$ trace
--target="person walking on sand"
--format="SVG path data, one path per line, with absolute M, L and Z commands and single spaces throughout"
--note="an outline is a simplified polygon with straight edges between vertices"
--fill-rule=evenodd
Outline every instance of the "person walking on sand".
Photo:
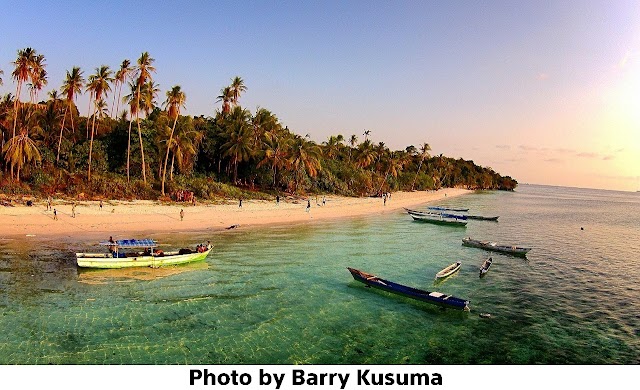
M 73 203 L 72 207 L 72 211 L 71 215 L 74 219 L 76 216 L 75 211 L 76 207 L 76 203 Z
M 180 220 L 183 221 L 184 215 L 184 211 L 182 208 L 180 211 Z
M 386 192 L 383 196 L 383 205 L 386 206 L 387 199 L 387 195 Z
M 54 220 L 58 220 L 57 214 L 57 210 L 55 209 L 53 209 Z
M 323 206 L 327 205 L 326 204 L 326 196 L 323 196 L 322 203 Z
M 100 211 L 102 211 L 103 207 L 103 202 L 104 201 L 100 200 L 99 207 L 100 207 Z
M 278 194 L 276 197 L 276 205 L 278 206 L 280 202 L 280 198 Z
M 309 212 L 311 207 L 309 198 L 308 200 L 307 207 L 306 206 L 306 210 L 307 214 Z
M 240 198 L 239 201 L 239 208 L 242 208 L 242 198 Z

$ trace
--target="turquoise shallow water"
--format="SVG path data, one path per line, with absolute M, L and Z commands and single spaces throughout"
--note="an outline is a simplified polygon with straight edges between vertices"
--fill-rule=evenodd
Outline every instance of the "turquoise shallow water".
M 467 363 L 602 363 L 607 364 L 640 363 L 640 307 L 638 254 L 640 250 L 640 194 L 524 185 L 516 193 L 486 192 L 445 200 L 438 204 L 470 207 L 473 214 L 500 215 L 500 222 L 470 221 L 466 228 L 439 226 L 415 222 L 403 212 L 345 220 L 199 234 L 151 235 L 162 242 L 180 246 L 211 239 L 217 246 L 206 262 L 162 270 L 106 271 L 79 272 L 74 263 L 73 252 L 92 248 L 78 239 L 55 240 L 30 237 L 20 240 L 0 240 L 0 364 L 113 364 L 372 363 L 446 364 Z M 446 310 L 365 287 L 351 279 L 347 265 L 397 282 L 470 299 L 471 313 Z M 466 236 L 534 247 L 526 260 L 493 253 L 494 264 L 484 279 L 478 278 L 478 268 L 489 252 L 461 246 L 461 239 Z M 457 259 L 463 262 L 461 272 L 434 286 L 434 274 Z M 493 314 L 491 320 L 478 317 L 481 312 Z

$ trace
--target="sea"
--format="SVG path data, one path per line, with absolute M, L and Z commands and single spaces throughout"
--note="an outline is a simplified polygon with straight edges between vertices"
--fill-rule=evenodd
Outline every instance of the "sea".
M 217 231 L 159 233 L 140 232 L 166 246 L 177 248 L 209 240 L 216 246 L 205 262 L 159 269 L 78 270 L 74 252 L 97 250 L 97 240 L 83 237 L 0 237 L 0 364 L 191 364 L 640 364 L 640 193 L 530 185 L 521 185 L 513 192 L 485 191 L 439 200 L 436 205 L 469 208 L 472 214 L 500 217 L 498 222 L 470 220 L 465 228 L 416 223 L 403 211 L 328 221 L 313 221 L 313 208 L 308 223 Z M 346 267 L 355 268 L 404 285 L 470 299 L 470 312 L 446 309 L 363 286 L 352 278 Z M 525 259 L 461 246 L 464 236 L 533 248 Z M 462 261 L 461 271 L 443 281 L 434 282 L 436 272 L 456 261 Z M 490 256 L 494 263 L 485 277 L 479 278 L 479 266 Z

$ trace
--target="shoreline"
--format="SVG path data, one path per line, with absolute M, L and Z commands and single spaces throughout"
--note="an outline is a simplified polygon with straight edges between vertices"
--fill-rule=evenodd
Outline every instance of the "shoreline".
M 46 210 L 46 200 L 30 206 L 0 207 L 0 238 L 78 236 L 111 236 L 118 239 L 145 232 L 155 233 L 221 231 L 235 224 L 244 229 L 252 227 L 327 220 L 388 213 L 400 209 L 459 196 L 473 191 L 464 189 L 448 188 L 435 191 L 398 192 L 392 194 L 385 205 L 382 198 L 353 198 L 337 196 L 326 196 L 326 204 L 322 205 L 323 196 L 310 196 L 311 209 L 306 212 L 307 200 L 282 200 L 278 206 L 275 201 L 255 200 L 243 200 L 241 208 L 238 203 L 216 204 L 163 204 L 156 201 L 140 200 L 128 202 L 118 201 L 105 201 L 101 210 L 99 201 L 76 201 L 76 218 L 72 217 L 72 202 L 54 199 L 52 206 L 57 212 L 58 220 L 54 220 L 52 211 Z M 184 217 L 181 222 L 180 210 L 184 210 Z

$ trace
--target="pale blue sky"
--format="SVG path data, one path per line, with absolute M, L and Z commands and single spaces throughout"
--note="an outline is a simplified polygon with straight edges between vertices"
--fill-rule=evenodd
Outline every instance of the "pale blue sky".
M 321 142 L 331 134 L 362 135 L 364 128 L 371 131 L 374 142 L 382 141 L 394 149 L 429 141 L 435 153 L 470 159 L 526 182 L 634 190 L 640 188 L 640 119 L 633 108 L 640 106 L 640 1 L 496 1 L 487 3 L 472 1 L 305 1 L 273 2 L 205 1 L 171 2 L 119 1 L 39 2 L 2 0 L 0 4 L 0 66 L 5 72 L 1 93 L 16 92 L 9 73 L 17 50 L 29 46 L 46 56 L 50 80 L 46 91 L 59 87 L 66 70 L 79 65 L 87 75 L 103 63 L 116 69 L 125 57 L 135 61 L 144 50 L 156 59 L 156 80 L 164 91 L 179 83 L 187 95 L 187 114 L 213 115 L 219 90 L 239 74 L 249 87 L 240 104 L 255 112 L 257 105 L 272 110 L 291 130 Z M 80 96 L 80 107 L 87 107 L 86 96 Z

